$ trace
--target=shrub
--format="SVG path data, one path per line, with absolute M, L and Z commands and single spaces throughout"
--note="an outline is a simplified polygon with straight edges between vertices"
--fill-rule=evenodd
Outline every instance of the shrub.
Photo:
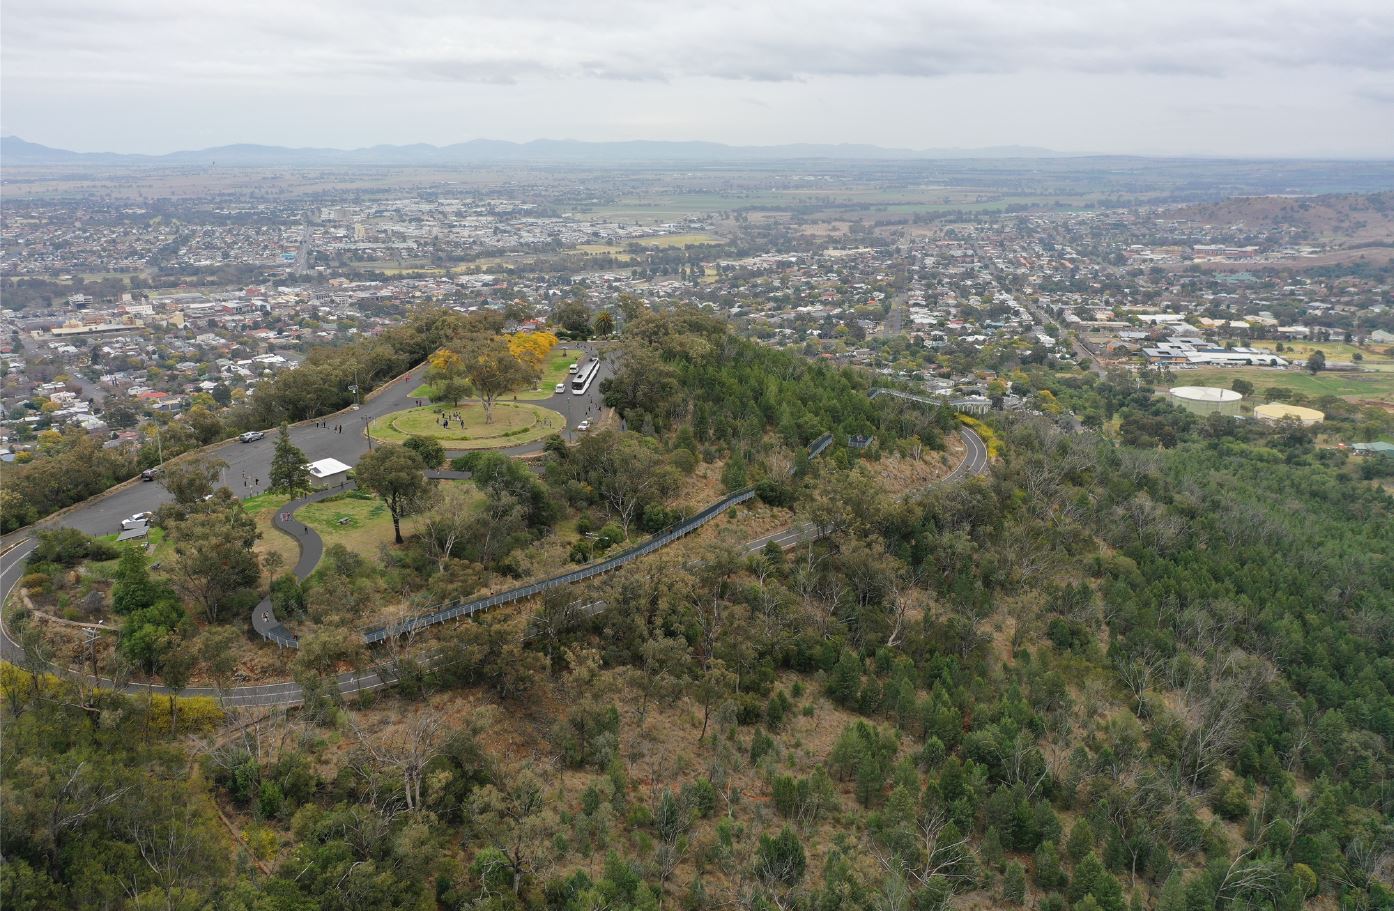
M 695 453 L 688 449 L 684 448 L 674 449 L 670 457 L 670 460 L 674 467 L 685 475 L 690 475 L 695 469 L 698 463 L 698 459 Z
M 778 480 L 771 478 L 766 478 L 759 481 L 755 486 L 757 495 L 759 499 L 769 505 L 777 507 L 787 507 L 792 506 L 796 498 L 797 492 L 793 484 L 786 480 Z
M 757 729 L 752 739 L 750 750 L 750 759 L 752 764 L 758 764 L 760 760 L 772 750 L 774 746 L 774 740 L 764 732 Z
M 293 574 L 287 573 L 280 576 L 273 581 L 270 588 L 270 597 L 274 612 L 282 619 L 303 616 L 306 610 L 306 600 L 303 588 Z
M 793 886 L 802 879 L 806 868 L 806 855 L 800 839 L 786 826 L 776 838 L 761 834 L 758 851 L 757 872 L 761 879 L 772 885 Z
M 781 691 L 777 691 L 767 702 L 765 713 L 765 720 L 767 725 L 771 730 L 776 731 L 783 725 L 785 718 L 791 707 L 790 699 Z
M 677 510 L 670 511 L 660 504 L 654 503 L 645 507 L 641 521 L 641 525 L 644 531 L 651 533 L 656 533 L 662 531 L 677 522 L 680 514 Z
M 701 818 L 711 817 L 717 808 L 718 795 L 716 789 L 708 778 L 699 778 L 694 784 L 683 786 L 682 795 L 685 803 L 693 808 Z
M 1293 865 L 1292 870 L 1293 877 L 1305 897 L 1310 897 L 1316 894 L 1318 884 L 1318 880 L 1315 873 L 1309 865 L 1300 862 Z
M 244 832 L 243 837 L 252 855 L 263 861 L 268 860 L 274 856 L 278 847 L 278 838 L 274 831 L 260 825 L 253 825 Z
M 29 564 L 55 563 L 65 566 L 72 566 L 84 560 L 108 560 L 117 558 L 120 553 L 115 546 L 91 537 L 75 529 L 65 527 L 52 530 L 39 531 L 36 536 L 39 543 L 29 557 Z
M 1211 807 L 1217 814 L 1230 821 L 1237 821 L 1243 819 L 1249 813 L 1249 800 L 1242 783 L 1236 779 L 1216 785 L 1209 795 Z
M 151 714 L 148 720 L 151 729 L 161 734 L 168 734 L 170 730 L 170 698 L 176 699 L 177 734 L 204 734 L 215 730 L 225 720 L 225 714 L 216 699 L 207 696 L 187 697 L 171 697 L 167 695 L 156 694 L 150 697 Z
M 41 572 L 32 572 L 23 576 L 20 582 L 21 586 L 27 591 L 37 594 L 43 593 L 49 591 L 51 587 L 52 581 L 49 575 Z
M 1019 905 L 1024 901 L 1026 889 L 1025 867 L 1018 861 L 1013 860 L 1007 864 L 1002 887 L 1003 900 L 1010 904 Z

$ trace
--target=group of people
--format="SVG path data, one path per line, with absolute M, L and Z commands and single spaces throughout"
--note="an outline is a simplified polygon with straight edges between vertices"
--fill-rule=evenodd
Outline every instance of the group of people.
M 328 421 L 315 421 L 315 427 L 320 428 L 328 428 L 329 426 Z M 342 425 L 340 423 L 334 427 L 336 433 L 343 434 Z

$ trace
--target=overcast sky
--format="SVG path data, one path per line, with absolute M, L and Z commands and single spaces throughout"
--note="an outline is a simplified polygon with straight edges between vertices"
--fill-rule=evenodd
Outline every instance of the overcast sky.
M 1285 156 L 1325 155 L 1394 157 L 1394 0 L 722 0 L 218 0 L 1 0 L 0 129 L 35 142 L 85 151 L 159 152 L 236 142 L 347 147 L 389 143 L 452 143 L 476 138 L 701 139 L 740 144 L 855 142 L 918 148 L 1036 145 L 1064 151 Z

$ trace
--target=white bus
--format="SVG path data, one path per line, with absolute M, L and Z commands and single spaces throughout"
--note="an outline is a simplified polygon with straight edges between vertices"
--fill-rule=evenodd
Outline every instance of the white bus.
M 582 395 L 586 394 L 599 371 L 599 359 L 590 359 L 580 366 L 571 383 L 572 392 L 576 395 Z

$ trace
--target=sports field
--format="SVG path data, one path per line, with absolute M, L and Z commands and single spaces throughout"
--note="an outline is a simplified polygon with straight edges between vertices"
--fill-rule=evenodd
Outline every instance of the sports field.
M 1175 371 L 1176 384 L 1229 387 L 1236 378 L 1251 382 L 1255 388 L 1255 395 L 1246 398 L 1245 405 L 1261 404 L 1263 391 L 1271 387 L 1281 387 L 1293 390 L 1312 398 L 1329 395 L 1351 399 L 1370 399 L 1394 401 L 1394 371 L 1373 371 L 1351 372 L 1324 371 L 1314 375 L 1305 371 L 1257 368 L 1199 368 L 1201 369 Z
M 1322 351 L 1329 362 L 1359 363 L 1363 370 L 1394 371 L 1394 346 L 1383 345 L 1361 346 L 1340 342 L 1283 342 L 1283 350 L 1280 354 L 1286 358 L 1305 361 L 1312 352 L 1318 350 Z M 1271 342 L 1262 341 L 1253 343 L 1254 347 L 1274 351 L 1277 347 Z M 1356 362 L 1357 353 L 1362 358 Z

